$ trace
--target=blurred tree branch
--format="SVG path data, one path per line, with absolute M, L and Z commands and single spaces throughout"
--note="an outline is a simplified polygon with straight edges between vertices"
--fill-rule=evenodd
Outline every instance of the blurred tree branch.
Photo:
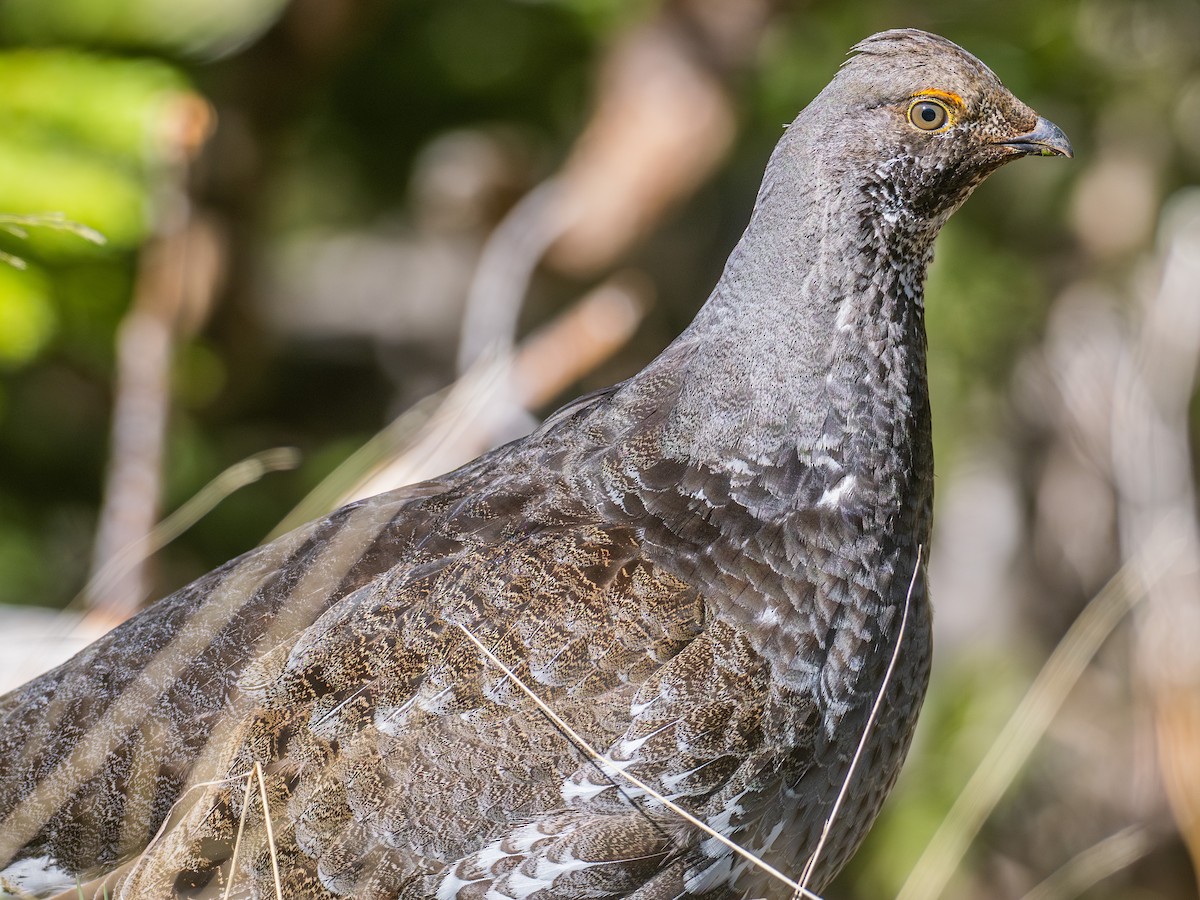
M 615 353 L 634 333 L 652 299 L 647 279 L 627 272 L 602 284 L 527 338 L 510 354 L 499 352 L 479 357 L 449 388 L 400 415 L 312 491 L 267 537 L 273 538 L 344 503 L 439 475 L 471 460 L 503 439 L 517 414 L 526 417 Z
M 174 345 L 180 336 L 193 333 L 207 317 L 220 280 L 221 248 L 214 226 L 193 214 L 186 186 L 189 166 L 212 130 L 212 110 L 197 94 L 182 94 L 164 110 L 160 184 L 156 193 L 158 215 L 155 232 L 143 250 L 132 305 L 121 323 L 117 337 L 115 392 L 109 465 L 93 551 L 92 574 L 93 580 L 128 548 L 145 546 L 158 520 L 162 489 L 164 449 L 171 396 L 170 372 Z M 140 554 L 118 570 L 118 576 L 96 581 L 85 602 L 97 613 L 118 622 L 133 614 L 149 596 L 148 557 Z
M 691 194 L 710 175 L 729 150 L 735 136 L 736 116 L 727 82 L 729 74 L 747 63 L 772 16 L 772 0 L 743 0 L 737 4 L 698 0 L 678 0 L 663 4 L 658 13 L 617 37 L 601 64 L 594 113 L 559 175 L 561 216 L 568 224 L 549 254 L 548 263 L 564 271 L 582 275 L 602 269 L 649 230 L 669 207 Z

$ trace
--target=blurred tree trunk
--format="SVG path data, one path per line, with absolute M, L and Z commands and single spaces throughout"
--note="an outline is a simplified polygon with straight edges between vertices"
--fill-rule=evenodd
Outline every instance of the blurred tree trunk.
M 199 95 L 185 94 L 165 110 L 160 183 L 157 192 L 157 230 L 142 252 L 132 304 L 117 331 L 116 368 L 109 463 L 95 541 L 92 571 L 86 601 L 95 614 L 117 623 L 135 613 L 151 594 L 146 546 L 160 514 L 165 444 L 171 401 L 171 370 L 175 344 L 180 337 L 194 332 L 206 319 L 217 288 L 221 266 L 221 248 L 213 226 L 194 215 L 187 190 L 189 167 L 212 128 L 212 109 Z

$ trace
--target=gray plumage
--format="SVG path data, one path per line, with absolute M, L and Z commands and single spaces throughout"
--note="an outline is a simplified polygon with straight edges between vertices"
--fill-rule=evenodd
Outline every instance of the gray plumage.
M 353 505 L 227 565 L 144 612 L 60 667 L 0 700 L 0 863 L 9 882 L 37 891 L 134 898 L 222 896 L 274 897 L 276 864 L 285 898 L 564 898 L 785 897 L 791 892 L 632 787 L 594 766 L 462 632 L 468 629 L 604 756 L 793 878 L 803 869 L 842 785 L 894 651 L 899 660 L 810 886 L 819 891 L 855 852 L 902 764 L 929 674 L 931 625 L 922 558 L 930 534 L 933 475 L 921 289 L 938 228 L 988 173 L 1020 154 L 1071 152 L 1062 133 L 1014 98 L 981 62 L 942 38 L 908 29 L 870 37 L 787 130 L 770 160 L 750 224 L 696 321 L 637 377 L 566 406 L 534 433 L 441 478 Z

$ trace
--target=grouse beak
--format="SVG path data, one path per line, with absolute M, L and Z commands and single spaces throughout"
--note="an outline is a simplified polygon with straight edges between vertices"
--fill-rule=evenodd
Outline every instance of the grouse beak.
M 1039 116 L 1033 130 L 1005 141 L 999 142 L 1001 146 L 1005 147 L 1024 155 L 1057 156 L 1073 159 L 1073 151 L 1070 141 L 1062 130 L 1056 125 L 1043 117 Z

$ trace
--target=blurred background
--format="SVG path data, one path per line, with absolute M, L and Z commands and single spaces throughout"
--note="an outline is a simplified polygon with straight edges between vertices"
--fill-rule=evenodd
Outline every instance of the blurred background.
M 931 555 L 938 636 L 933 683 L 908 768 L 869 841 L 828 898 L 1194 898 L 1200 841 L 1200 577 L 1194 485 L 1200 417 L 1194 386 L 1200 337 L 1200 5 L 1191 0 L 927 1 L 747 0 L 8 0 L 0 5 L 0 615 L 2 690 L 52 664 L 150 600 L 344 499 L 443 471 L 524 430 L 566 398 L 635 373 L 691 319 L 747 220 L 763 165 L 784 124 L 827 82 L 853 43 L 884 27 L 915 26 L 943 33 L 984 59 L 1015 93 L 1070 134 L 1077 159 L 1023 162 L 993 176 L 944 230 L 926 294 L 938 467 L 937 533 Z

